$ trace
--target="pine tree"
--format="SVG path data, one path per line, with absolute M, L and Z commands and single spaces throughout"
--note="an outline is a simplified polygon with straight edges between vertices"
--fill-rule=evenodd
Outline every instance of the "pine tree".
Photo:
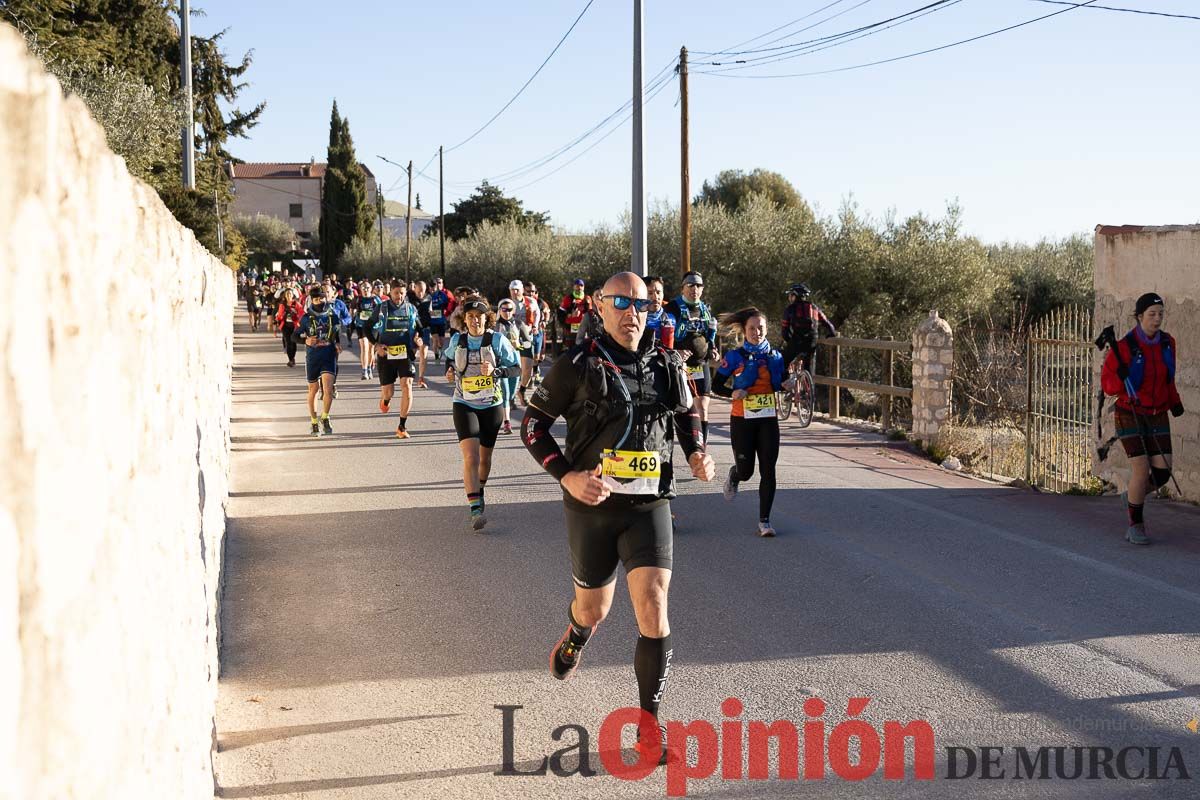
M 371 235 L 374 219 L 367 195 L 365 174 L 357 160 L 349 127 L 349 121 L 341 116 L 334 100 L 331 116 L 329 142 L 320 221 L 321 261 L 323 272 L 335 271 L 345 249 L 353 239 Z

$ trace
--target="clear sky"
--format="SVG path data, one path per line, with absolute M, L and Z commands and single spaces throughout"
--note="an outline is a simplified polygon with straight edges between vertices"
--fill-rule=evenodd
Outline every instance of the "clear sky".
M 1066 8 L 1032 0 L 963 0 L 914 21 L 818 52 L 717 75 L 696 74 L 731 56 L 701 56 L 696 52 L 783 46 L 858 28 L 925 6 L 933 0 L 645 0 L 646 78 L 674 63 L 683 44 L 691 50 L 691 168 L 693 191 L 723 168 L 780 171 L 823 214 L 834 214 L 848 197 L 870 216 L 942 213 L 948 200 L 962 204 L 965 230 L 989 241 L 1029 241 L 1090 231 L 1095 224 L 1171 224 L 1200 222 L 1200 21 L 1081 8 L 1007 33 L 909 60 L 832 74 L 775 79 L 727 77 L 814 72 L 885 59 L 963 39 Z M 232 152 L 246 161 L 325 160 L 331 101 L 349 118 L 359 157 L 380 177 L 389 199 L 405 200 L 403 172 L 376 157 L 414 163 L 436 181 L 436 147 L 452 148 L 485 123 L 526 81 L 585 6 L 587 0 L 445 0 L 418 3 L 381 0 L 193 0 L 207 15 L 193 23 L 198 34 L 229 28 L 224 41 L 230 57 L 255 50 L 243 105 L 266 99 L 268 107 L 250 140 L 230 143 Z M 570 37 L 521 97 L 487 130 L 446 156 L 447 210 L 483 178 L 506 175 L 558 150 L 620 108 L 632 94 L 632 0 L 595 0 Z M 631 126 L 627 124 L 571 164 L 565 165 L 626 117 L 623 113 L 589 139 L 538 169 L 494 182 L 566 230 L 617 220 L 630 206 Z M 650 200 L 680 200 L 678 83 L 671 80 L 646 110 L 646 186 Z M 1099 0 L 1101 4 L 1200 16 L 1197 0 Z M 437 183 L 416 178 L 423 208 L 437 212 Z M 811 13 L 809 18 L 739 48 L 734 46 Z M 734 58 L 791 53 L 777 50 Z

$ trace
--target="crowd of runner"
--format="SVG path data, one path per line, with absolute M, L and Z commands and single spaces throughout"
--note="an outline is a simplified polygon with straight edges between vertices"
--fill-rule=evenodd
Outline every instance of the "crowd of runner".
M 682 755 L 669 752 L 656 718 L 674 655 L 667 612 L 673 546 L 674 448 L 678 443 L 692 477 L 711 482 L 717 469 L 708 448 L 710 396 L 729 399 L 732 460 L 722 487 L 725 500 L 734 501 L 741 485 L 759 471 L 757 535 L 775 537 L 770 517 L 776 490 L 775 470 L 780 448 L 777 397 L 794 379 L 794 366 L 810 364 L 819 332 L 837 333 L 804 284 L 792 284 L 779 330 L 782 353 L 770 342 L 768 315 L 753 306 L 717 317 L 703 299 L 704 279 L 698 271 L 685 274 L 677 296 L 668 300 L 664 281 L 624 272 L 590 291 L 582 278 L 550 303 L 532 283 L 514 279 L 495 303 L 468 285 L 449 290 L 441 281 L 339 281 L 335 274 L 316 281 L 242 279 L 242 293 L 253 332 L 265 325 L 281 340 L 288 367 L 295 367 L 297 347 L 303 342 L 312 436 L 330 435 L 341 349 L 358 338 L 360 380 L 378 379 L 380 413 L 390 413 L 397 382 L 401 393 L 396 437 L 406 440 L 414 388 L 427 388 L 426 369 L 439 370 L 453 389 L 450 413 L 459 442 L 470 529 L 481 532 L 486 524 L 486 491 L 497 437 L 513 433 L 513 413 L 522 407 L 521 440 L 530 455 L 562 488 L 574 593 L 567 610 L 567 629 L 550 653 L 550 671 L 558 680 L 568 678 L 613 603 L 618 566 L 624 566 L 638 630 L 633 663 L 643 717 L 636 747 L 665 761 Z M 1138 300 L 1135 328 L 1114 346 L 1104 366 L 1103 390 L 1118 397 L 1117 432 L 1134 468 L 1128 494 L 1129 542 L 1146 544 L 1142 505 L 1146 490 L 1163 486 L 1171 476 L 1168 414 L 1184 413 L 1174 382 L 1175 342 L 1162 330 L 1163 300 L 1153 293 Z M 734 330 L 736 344 L 720 352 L 718 329 Z M 567 422 L 562 445 L 550 430 L 560 418 Z

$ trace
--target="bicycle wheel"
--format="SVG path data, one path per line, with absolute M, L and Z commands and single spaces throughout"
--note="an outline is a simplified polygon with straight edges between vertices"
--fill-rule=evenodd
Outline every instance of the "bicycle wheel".
M 778 417 L 780 421 L 786 421 L 791 415 L 793 404 L 793 397 L 790 391 L 785 390 L 776 392 L 777 410 Z
M 797 399 L 796 406 L 796 416 L 801 428 L 808 427 L 813 419 L 815 394 L 812 376 L 806 369 L 798 373 L 796 392 Z

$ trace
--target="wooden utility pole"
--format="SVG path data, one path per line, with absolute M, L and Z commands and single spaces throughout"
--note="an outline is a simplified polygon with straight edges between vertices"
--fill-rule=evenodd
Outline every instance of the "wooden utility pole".
M 409 160 L 407 169 L 408 179 L 408 202 L 406 210 L 406 284 L 411 282 L 411 236 L 412 232 L 411 217 L 413 186 L 412 182 L 413 162 Z
M 440 276 L 444 281 L 446 268 L 445 261 L 445 243 L 444 220 L 444 178 L 443 147 L 439 146 L 439 234 L 440 256 Z
M 681 227 L 681 246 L 680 279 L 691 269 L 690 258 L 691 229 L 690 212 L 689 128 L 688 81 L 688 55 L 686 47 L 681 47 L 679 67 L 681 108 L 681 207 L 680 211 Z

